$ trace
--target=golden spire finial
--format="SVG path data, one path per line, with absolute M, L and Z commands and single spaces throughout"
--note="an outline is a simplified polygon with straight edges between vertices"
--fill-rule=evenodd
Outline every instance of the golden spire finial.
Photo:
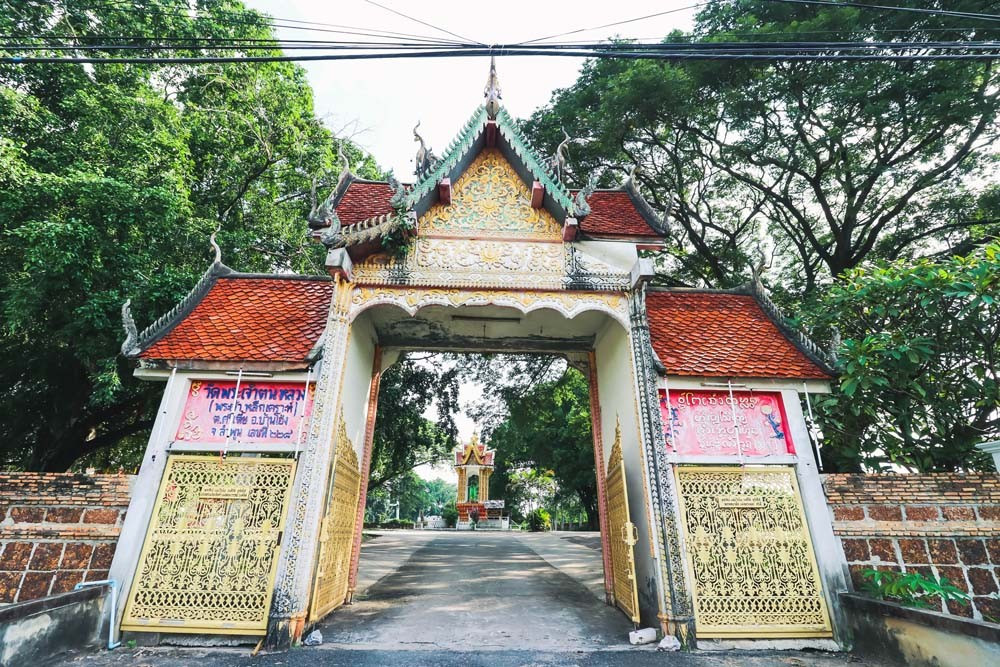
M 495 57 L 491 55 L 490 69 L 488 79 L 484 91 L 484 96 L 486 100 L 484 104 L 490 119 L 495 119 L 500 109 L 500 101 L 502 98 L 500 85 L 495 66 Z

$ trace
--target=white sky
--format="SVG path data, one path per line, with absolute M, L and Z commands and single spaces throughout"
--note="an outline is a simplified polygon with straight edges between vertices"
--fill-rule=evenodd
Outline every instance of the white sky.
M 393 169 L 400 180 L 412 181 L 413 161 L 417 146 L 413 142 L 412 127 L 421 120 L 420 131 L 431 148 L 440 154 L 481 101 L 488 70 L 487 57 L 344 61 L 304 63 L 315 95 L 316 113 L 339 135 L 349 137 L 372 154 L 381 166 Z M 378 0 L 381 4 L 473 40 L 488 44 L 522 41 L 695 5 L 697 0 L 631 0 L 626 2 L 511 0 L 493 3 L 428 0 L 418 3 L 395 0 Z M 244 0 L 247 5 L 277 18 L 335 24 L 453 39 L 447 35 L 359 0 Z M 505 107 L 516 117 L 524 117 L 549 101 L 553 90 L 573 84 L 582 62 L 581 58 L 500 56 L 497 63 Z M 614 35 L 644 38 L 661 38 L 674 29 L 689 29 L 695 10 L 687 9 L 671 14 L 559 38 L 597 41 Z M 279 38 L 306 40 L 365 40 L 370 38 L 302 30 L 277 29 Z
M 411 129 L 420 120 L 420 131 L 431 149 L 440 154 L 481 101 L 488 72 L 488 57 L 316 62 L 303 64 L 314 92 L 316 114 L 339 136 L 349 138 L 373 155 L 381 167 L 393 169 L 399 180 L 411 181 L 416 148 Z M 419 3 L 396 0 L 379 0 L 380 4 L 473 40 L 488 44 L 519 42 L 678 9 L 682 11 L 612 27 L 576 32 L 558 40 L 598 41 L 613 36 L 659 39 L 675 29 L 690 29 L 695 10 L 690 8 L 697 0 L 631 0 L 626 2 L 510 0 L 494 3 L 429 0 Z M 359 0 L 244 0 L 247 5 L 277 18 L 333 24 L 453 39 L 448 35 Z M 548 102 L 556 89 L 570 86 L 577 78 L 582 58 L 497 56 L 497 68 L 506 109 L 516 117 L 525 117 Z M 276 35 L 283 39 L 312 40 L 365 40 L 370 38 L 333 33 L 279 28 Z M 416 470 L 423 477 L 457 481 L 453 468 L 422 466 Z M 470 438 L 477 425 L 463 413 L 455 416 L 463 443 Z M 459 402 L 463 405 L 480 397 L 484 388 L 470 384 L 462 387 Z M 307 26 L 327 30 L 335 27 Z

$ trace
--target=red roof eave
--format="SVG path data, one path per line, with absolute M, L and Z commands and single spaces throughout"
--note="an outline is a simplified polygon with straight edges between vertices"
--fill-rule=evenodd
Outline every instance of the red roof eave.
M 302 362 L 308 358 L 325 328 L 333 284 L 325 279 L 298 279 L 287 277 L 243 276 L 236 274 L 219 278 L 195 306 L 175 324 L 138 355 L 140 359 L 168 361 L 229 362 Z
M 654 292 L 647 293 L 646 305 L 653 348 L 668 375 L 684 376 L 830 380 L 832 376 L 796 346 L 766 314 L 753 296 L 719 292 Z

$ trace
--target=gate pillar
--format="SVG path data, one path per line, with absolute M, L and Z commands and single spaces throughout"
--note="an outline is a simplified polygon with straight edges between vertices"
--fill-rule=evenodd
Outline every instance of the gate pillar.
M 349 311 L 353 289 L 352 284 L 334 275 L 334 291 L 330 305 L 323 344 L 323 356 L 318 374 L 311 425 L 299 462 L 281 546 L 275 590 L 268 626 L 266 644 L 270 647 L 286 647 L 299 640 L 304 629 L 308 613 L 314 565 L 317 557 L 318 539 L 325 510 L 324 506 L 332 457 L 337 445 L 337 427 L 350 328 Z
M 667 461 L 665 441 L 661 422 L 657 392 L 657 376 L 645 304 L 645 282 L 640 278 L 629 299 L 630 323 L 630 334 L 636 371 L 637 399 L 640 416 L 640 429 L 645 458 L 648 463 L 649 486 L 652 503 L 653 520 L 658 529 L 656 535 L 665 600 L 666 617 L 660 619 L 663 632 L 676 636 L 684 648 L 694 648 L 696 643 L 692 597 L 685 574 L 679 505 L 672 465 Z

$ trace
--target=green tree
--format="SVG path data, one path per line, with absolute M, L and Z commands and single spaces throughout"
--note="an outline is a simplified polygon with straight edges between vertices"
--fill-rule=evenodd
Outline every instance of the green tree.
M 654 61 L 599 60 L 586 63 L 575 85 L 558 92 L 524 124 L 536 143 L 550 149 L 561 140 L 563 126 L 576 138 L 570 175 L 579 183 L 594 169 L 608 186 L 634 167 L 640 188 L 657 209 L 667 212 L 667 251 L 658 257 L 660 282 L 726 288 L 744 282 L 762 252 L 773 254 L 768 280 L 778 301 L 819 337 L 832 342 L 834 326 L 842 332 L 842 382 L 822 407 L 827 469 L 877 468 L 890 462 L 919 470 L 943 470 L 986 464 L 970 450 L 975 442 L 996 437 L 995 327 L 993 261 L 978 250 L 1000 236 L 1000 209 L 995 178 L 1000 79 L 994 62 L 846 62 Z M 964 40 L 988 38 L 986 24 L 965 19 L 868 8 L 784 3 L 762 0 L 713 0 L 699 13 L 693 32 L 668 35 L 667 42 L 879 41 Z M 984 0 L 956 0 L 948 9 L 990 12 L 995 4 Z
M 990 466 L 985 456 L 973 449 L 977 442 L 1000 439 L 1000 244 L 994 242 L 966 257 L 937 260 L 902 261 L 849 271 L 822 299 L 819 326 L 839 326 L 844 339 L 840 349 L 841 389 L 818 404 L 825 436 L 824 457 L 837 469 L 879 468 L 889 463 L 924 472 Z
M 367 506 L 372 516 L 383 516 L 388 519 L 395 517 L 395 503 L 399 503 L 399 514 L 401 519 L 415 521 L 421 516 L 440 515 L 449 503 L 454 504 L 456 491 L 455 484 L 438 479 L 428 481 L 423 479 L 412 469 L 393 478 L 368 494 Z
M 609 183 L 631 167 L 640 167 L 637 179 L 654 206 L 669 213 L 668 252 L 661 258 L 667 281 L 724 287 L 743 281 L 763 242 L 771 245 L 784 288 L 801 295 L 870 259 L 898 259 L 946 249 L 963 250 L 986 241 L 981 219 L 964 215 L 993 163 L 1000 105 L 1000 79 L 994 62 L 804 62 L 686 61 L 678 63 L 605 59 L 587 62 L 574 86 L 556 92 L 550 104 L 534 113 L 526 126 L 536 143 L 551 149 L 560 141 L 563 126 L 582 144 L 574 148 L 573 172 L 579 182 L 594 169 Z M 960 40 L 983 37 L 984 24 L 949 17 L 884 10 L 748 0 L 706 2 L 691 34 L 672 34 L 666 42 Z M 986 0 L 955 0 L 948 9 L 991 12 L 995 4 Z
M 591 528 L 596 528 L 598 519 L 598 501 L 590 411 L 589 390 L 586 378 L 577 370 L 568 367 L 558 380 L 541 383 L 525 392 L 505 391 L 502 395 L 508 409 L 508 418 L 491 433 L 489 444 L 497 450 L 496 458 L 504 463 L 496 476 L 495 497 L 502 497 L 508 488 L 517 497 L 519 484 L 549 478 L 553 480 L 551 504 L 571 504 L 578 501 L 585 511 Z
M 427 486 L 430 502 L 429 507 L 425 508 L 428 513 L 440 515 L 443 508 L 447 506 L 449 502 L 454 503 L 457 496 L 457 484 L 438 478 L 427 481 Z
M 187 293 L 210 262 L 206 238 L 217 227 L 225 259 L 240 271 L 319 271 L 320 251 L 306 240 L 304 221 L 311 182 L 335 171 L 336 141 L 314 116 L 311 93 L 302 69 L 284 62 L 264 65 L 0 65 L 0 311 L 0 408 L 6 416 L 0 428 L 0 466 L 63 471 L 80 459 L 82 464 L 132 467 L 139 461 L 162 387 L 133 379 L 130 364 L 116 355 L 121 339 L 120 306 L 129 297 L 140 326 L 166 311 Z M 150 0 L 133 3 L 94 3 L 83 0 L 19 2 L 0 13 L 0 32 L 9 35 L 38 35 L 83 40 L 100 35 L 253 38 L 274 37 L 262 16 L 245 10 L 239 2 Z M 350 144 L 343 144 L 356 171 L 375 176 L 374 164 Z
M 454 413 L 458 412 L 459 369 L 442 361 L 437 354 L 402 358 L 383 373 L 380 385 L 371 461 L 369 489 L 376 489 L 420 465 L 438 463 L 446 460 L 456 445 L 457 428 L 454 422 Z M 423 415 L 431 406 L 436 407 L 439 418 L 437 422 L 430 421 Z

